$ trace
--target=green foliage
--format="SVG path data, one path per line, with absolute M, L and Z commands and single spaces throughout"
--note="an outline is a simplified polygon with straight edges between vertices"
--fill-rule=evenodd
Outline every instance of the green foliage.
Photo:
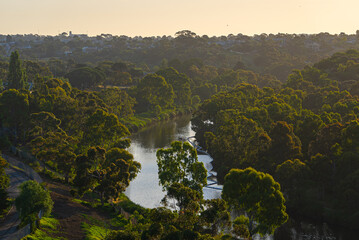
M 8 187 L 10 182 L 9 177 L 5 172 L 5 168 L 9 167 L 8 166 L 8 164 L 6 160 L 2 157 L 0 157 L 0 215 L 4 209 L 5 210 L 8 206 L 9 204 L 8 200 L 7 188 Z
M 136 211 L 141 214 L 144 215 L 146 215 L 148 211 L 149 210 L 131 201 L 125 194 L 121 193 L 120 197 L 119 198 L 118 206 L 122 208 L 125 211 L 132 214 Z
M 207 150 L 214 159 L 213 165 L 221 182 L 231 168 L 245 168 L 250 166 L 273 175 L 281 184 L 290 208 L 299 213 L 325 219 L 333 223 L 350 224 L 349 219 L 357 219 L 358 214 L 355 203 L 358 192 L 356 188 L 358 165 L 358 133 L 359 101 L 358 97 L 359 55 L 356 50 L 338 53 L 311 66 L 298 70 L 292 70 L 316 61 L 332 52 L 332 46 L 339 50 L 357 46 L 342 40 L 343 36 L 333 36 L 328 34 L 304 35 L 276 34 L 278 35 L 201 37 L 187 30 L 180 32 L 175 40 L 165 37 L 158 39 L 145 38 L 140 40 L 120 37 L 101 37 L 97 40 L 106 41 L 106 48 L 99 47 L 96 53 L 84 52 L 80 49 L 85 42 L 79 38 L 69 39 L 68 43 L 46 39 L 42 51 L 33 51 L 41 46 L 21 51 L 28 56 L 38 59 L 55 53 L 54 49 L 71 49 L 73 60 L 50 59 L 46 62 L 23 61 L 27 76 L 33 83 L 31 92 L 25 91 L 26 79 L 17 52 L 12 53 L 10 64 L 0 61 L 0 79 L 15 79 L 23 83 L 19 90 L 6 90 L 0 96 L 0 114 L 4 145 L 21 144 L 28 147 L 37 158 L 52 166 L 51 175 L 73 177 L 80 191 L 95 191 L 104 198 L 118 195 L 136 175 L 139 167 L 127 152 L 121 151 L 131 144 L 125 137 L 129 134 L 123 123 L 133 132 L 156 120 L 168 119 L 177 113 L 186 112 L 198 107 L 192 122 L 199 144 Z M 188 210 L 185 214 L 179 213 L 172 222 L 138 227 L 135 231 L 149 231 L 153 237 L 172 238 L 189 236 L 202 239 L 209 238 L 206 234 L 216 225 L 221 224 L 223 219 L 209 211 L 206 220 L 197 217 L 206 214 L 195 204 L 188 204 L 198 197 L 190 188 L 202 188 L 183 178 L 183 172 L 196 171 L 201 179 L 206 177 L 200 164 L 193 169 L 187 169 L 181 164 L 170 164 L 173 169 L 162 176 L 169 191 L 168 199 L 174 199 Z M 95 153 L 93 157 L 86 155 L 87 151 L 94 146 L 106 147 L 107 153 Z M 238 227 L 236 236 L 245 236 L 248 225 L 234 223 L 233 229 Z M 209 209 L 223 209 L 223 204 L 213 202 L 209 205 L 199 203 Z M 142 79 L 144 72 L 151 72 L 162 61 L 161 69 L 155 74 L 149 74 Z M 320 49 L 314 49 L 307 44 L 313 41 L 320 43 Z M 184 187 L 169 181 L 171 177 L 183 183 Z M 118 57 L 136 62 L 137 66 L 129 62 L 118 61 Z M 106 85 L 120 85 L 122 88 L 106 88 Z M 195 224 L 195 229 L 189 229 L 187 221 Z M 138 209 L 131 204 L 123 202 L 130 209 Z M 117 177 L 124 183 L 120 187 L 116 181 Z M 54 79 L 52 75 L 71 79 Z M 92 91 L 83 91 L 72 87 L 70 83 L 75 87 Z M 89 39 L 89 44 L 99 44 Z M 88 63 L 79 65 L 75 61 Z M 113 147 L 121 148 L 112 151 Z
M 72 137 L 67 135 L 65 131 L 60 128 L 61 120 L 57 119 L 52 113 L 44 112 L 35 113 L 30 116 L 33 127 L 28 133 L 30 139 L 32 139 L 28 144 L 31 149 L 32 154 L 38 159 L 53 167 L 61 173 L 65 175 L 65 181 L 68 182 L 69 178 L 73 173 L 74 162 L 76 157 L 74 152 L 76 148 L 77 140 Z
M 157 105 L 164 109 L 167 108 L 172 108 L 173 103 L 174 99 L 174 94 L 172 86 L 166 82 L 166 81 L 163 77 L 156 74 L 149 74 L 144 77 L 136 87 L 136 91 L 137 109 L 141 112 L 146 111 L 153 110 Z
M 99 92 L 98 94 L 107 106 L 111 109 L 111 113 L 115 114 L 120 118 L 126 117 L 133 116 L 134 113 L 133 108 L 135 103 L 135 99 L 131 97 L 123 90 L 121 90 L 117 88 L 108 88 Z
M 22 89 L 26 89 L 28 85 L 27 80 L 26 72 L 24 70 L 21 66 L 21 64 L 18 51 L 14 51 L 16 52 L 12 52 L 10 58 L 8 74 L 7 78 L 8 84 L 8 89 L 18 89 L 18 90 Z
M 229 229 L 230 223 L 230 214 L 228 210 L 228 206 L 227 202 L 222 199 L 212 199 L 210 200 L 205 200 L 203 206 L 205 210 L 202 211 L 200 215 L 200 220 L 203 221 L 203 225 L 211 229 L 211 234 L 213 235 L 217 235 L 217 232 L 219 228 L 222 233 L 225 229 Z
M 21 137 L 29 117 L 29 97 L 28 92 L 20 91 L 14 89 L 10 89 L 5 91 L 1 93 L 0 98 L 0 114 L 3 124 L 8 127 L 14 130 L 13 134 L 16 140 L 20 135 Z
M 87 155 L 79 155 L 76 159 L 76 176 L 74 180 L 74 185 L 78 188 L 80 196 L 87 191 L 94 191 L 98 193 L 101 199 L 102 206 L 105 200 L 114 199 L 118 198 L 120 194 L 126 189 L 132 179 L 135 178 L 141 167 L 139 163 L 133 160 L 133 155 L 123 149 L 114 148 L 109 150 L 107 154 L 105 149 L 98 147 L 92 147 L 87 151 Z
M 251 165 L 255 165 L 259 166 L 258 159 L 269 147 L 271 143 L 270 137 L 266 134 L 264 130 L 258 126 L 256 122 L 251 119 L 248 119 L 237 111 L 233 110 L 219 111 L 214 119 L 214 125 L 220 127 L 217 129 L 212 129 L 213 132 L 207 132 L 204 136 L 206 139 L 206 145 L 211 155 L 214 159 L 214 165 L 221 179 L 232 167 L 242 167 Z
M 94 87 L 100 84 L 104 81 L 105 77 L 104 73 L 102 71 L 95 68 L 87 67 L 82 67 L 75 69 L 67 74 L 66 75 L 66 76 L 69 80 L 72 86 L 73 86 L 80 89 L 86 89 Z
M 53 235 L 56 235 L 60 233 L 58 230 L 59 225 L 59 221 L 58 220 L 51 217 L 43 217 L 40 221 L 40 225 L 39 229 L 36 229 L 35 232 L 28 235 L 24 238 L 22 239 L 27 240 L 61 240 L 66 238 L 60 237 L 53 237 Z
M 233 228 L 232 230 L 233 234 L 241 238 L 249 239 L 250 240 L 252 239 L 251 234 L 249 230 L 250 224 L 249 218 L 243 215 L 241 215 L 235 219 L 233 223 Z
M 48 190 L 44 189 L 45 188 L 35 181 L 30 180 L 21 184 L 20 187 L 21 191 L 19 196 L 15 199 L 16 208 L 19 210 L 21 219 L 24 224 L 28 223 L 34 219 L 32 218 L 36 218 L 40 210 L 42 210 L 45 217 L 50 215 L 53 206 L 53 202 L 51 198 Z
M 258 233 L 262 235 L 269 234 L 273 234 L 276 228 L 277 228 L 287 221 L 288 217 L 286 212 L 286 208 L 284 204 L 285 200 L 280 190 L 280 185 L 276 182 L 274 180 L 271 175 L 256 171 L 252 168 L 248 168 L 244 170 L 233 169 L 226 175 L 223 189 L 222 196 L 231 205 L 237 209 L 244 211 L 247 213 L 249 220 L 249 231 L 251 235 Z
M 101 109 L 97 109 L 92 115 L 90 115 L 84 124 L 85 131 L 84 131 L 81 143 L 82 147 L 95 146 L 99 146 L 107 148 L 111 148 L 117 142 L 121 141 L 121 139 L 129 134 L 128 129 L 124 125 L 120 123 L 116 115 L 108 113 Z
M 102 240 L 106 239 L 110 232 L 110 230 L 100 226 L 95 225 L 91 225 L 84 222 L 81 223 L 81 227 L 85 232 L 86 236 L 85 239 L 88 240 Z
M 198 161 L 197 154 L 196 150 L 187 142 L 176 141 L 171 143 L 171 147 L 167 149 L 159 149 L 156 154 L 157 158 L 158 171 L 159 175 L 160 183 L 167 192 L 173 183 L 181 183 L 185 186 L 195 190 L 202 194 L 202 189 L 207 183 L 207 172 L 203 164 Z
M 173 68 L 168 68 L 158 71 L 156 74 L 165 78 L 166 82 L 172 86 L 174 93 L 175 97 L 174 98 L 174 103 L 177 107 L 181 107 L 190 106 L 191 104 L 191 90 L 190 86 L 192 82 L 186 75 L 182 73 L 180 74 L 178 71 Z
M 106 239 L 107 240 L 135 240 L 139 239 L 139 235 L 134 232 L 124 231 L 114 231 L 116 232 L 112 232 Z
M 179 206 L 181 212 L 182 211 L 191 210 L 197 212 L 199 208 L 198 202 L 201 200 L 201 196 L 199 192 L 188 187 L 180 183 L 175 182 L 172 185 L 167 188 L 167 193 L 165 197 L 163 198 L 162 203 L 166 206 L 168 205 L 169 201 L 169 199 L 175 199 L 176 201 L 176 205 Z

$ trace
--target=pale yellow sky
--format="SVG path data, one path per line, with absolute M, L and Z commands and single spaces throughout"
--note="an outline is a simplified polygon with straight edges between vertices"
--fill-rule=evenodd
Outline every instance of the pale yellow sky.
M 115 35 L 140 36 L 154 36 L 171 35 L 180 30 L 188 29 L 200 35 L 223 35 L 243 33 L 249 35 L 264 33 L 316 33 L 323 32 L 338 33 L 342 32 L 353 33 L 359 28 L 359 0 L 224 0 L 108 0 L 0 0 L 0 34 L 27 34 L 56 35 L 63 32 L 84 33 L 91 35 L 97 35 L 103 33 L 109 33 Z

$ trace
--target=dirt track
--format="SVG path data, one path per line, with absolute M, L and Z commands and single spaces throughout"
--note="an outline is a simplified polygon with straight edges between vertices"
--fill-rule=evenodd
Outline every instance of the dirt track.
M 17 227 L 20 223 L 19 214 L 14 204 L 13 206 L 3 221 L 0 222 L 0 239 L 5 239 L 11 234 L 17 231 Z M 10 179 L 10 185 L 8 189 L 7 190 L 8 193 L 10 198 L 14 199 L 20 194 L 19 185 L 25 181 L 30 180 L 28 176 L 21 171 L 17 169 L 13 168 L 9 168 L 5 169 L 6 175 L 7 173 Z
M 105 222 L 111 219 L 106 214 L 99 211 L 82 205 L 78 203 L 72 201 L 72 197 L 69 193 L 71 187 L 54 182 L 44 179 L 48 187 L 51 192 L 51 197 L 54 202 L 54 207 L 52 213 L 55 218 L 59 220 L 60 224 L 60 230 L 61 235 L 57 235 L 69 239 L 84 239 L 85 234 L 81 228 L 81 222 L 89 222 L 89 220 L 85 218 L 88 216 L 97 220 Z

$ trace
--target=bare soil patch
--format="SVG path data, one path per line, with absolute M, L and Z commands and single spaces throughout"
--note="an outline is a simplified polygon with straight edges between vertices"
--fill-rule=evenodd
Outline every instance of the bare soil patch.
M 70 187 L 57 182 L 54 182 L 48 179 L 44 179 L 48 188 L 51 192 L 51 197 L 54 202 L 54 207 L 52 213 L 55 218 L 59 220 L 60 224 L 60 230 L 59 228 L 60 235 L 57 237 L 64 237 L 68 239 L 80 240 L 85 238 L 85 234 L 81 227 L 81 222 L 91 223 L 91 219 L 103 222 L 108 222 L 111 218 L 105 213 L 100 211 L 100 210 L 85 206 L 79 203 L 74 202 L 72 197 L 69 192 L 71 189 Z

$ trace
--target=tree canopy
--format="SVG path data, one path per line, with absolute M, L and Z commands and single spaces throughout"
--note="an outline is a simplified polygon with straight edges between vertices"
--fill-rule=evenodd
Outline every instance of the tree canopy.
M 27 80 L 26 72 L 24 70 L 21 65 L 21 62 L 19 58 L 19 54 L 18 51 L 15 51 L 11 53 L 9 67 L 7 79 L 8 83 L 8 89 L 26 89 L 28 85 Z
M 222 197 L 230 204 L 239 210 L 243 211 L 248 215 L 249 221 L 249 231 L 252 235 L 258 233 L 262 235 L 269 234 L 273 234 L 276 228 L 280 226 L 287 221 L 288 217 L 287 212 L 286 214 L 285 200 L 280 190 L 280 185 L 276 182 L 274 180 L 271 175 L 256 171 L 252 168 L 248 168 L 243 170 L 237 169 L 233 169 L 226 175 L 222 193 Z
M 187 187 L 195 190 L 202 194 L 202 189 L 207 183 L 207 172 L 203 164 L 198 161 L 197 152 L 188 142 L 175 141 L 171 143 L 171 147 L 166 149 L 159 149 L 156 154 L 160 184 L 162 185 L 165 190 L 168 190 L 172 184 L 176 183 L 180 183 Z
M 20 217 L 24 223 L 28 223 L 35 220 L 41 209 L 43 212 L 43 216 L 49 216 L 53 207 L 53 202 L 50 196 L 50 192 L 47 190 L 37 182 L 32 180 L 30 180 L 21 184 L 20 187 L 21 191 L 19 196 L 15 200 L 16 207 L 20 213 Z

